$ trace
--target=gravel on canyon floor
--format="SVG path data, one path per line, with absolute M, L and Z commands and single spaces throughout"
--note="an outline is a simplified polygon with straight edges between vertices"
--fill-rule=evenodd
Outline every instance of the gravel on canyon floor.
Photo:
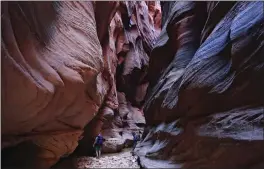
M 98 159 L 94 157 L 79 157 L 76 159 L 78 169 L 91 168 L 140 168 L 137 161 L 138 156 L 131 156 L 133 155 L 129 152 L 131 151 L 130 149 L 126 149 L 119 153 L 103 154 L 102 155 L 100 159 Z

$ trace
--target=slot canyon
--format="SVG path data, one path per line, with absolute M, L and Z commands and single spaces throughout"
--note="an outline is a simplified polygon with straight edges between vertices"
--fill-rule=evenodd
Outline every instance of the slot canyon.
M 264 163 L 264 2 L 226 1 L 68 1 L 29 1 L 25 2 L 1 1 L 1 164 L 4 169 L 14 168 L 49 169 L 67 168 L 71 169 L 92 168 L 92 163 L 78 168 L 76 159 L 82 157 L 94 157 L 93 141 L 100 132 L 105 139 L 102 149 L 103 160 L 113 161 L 108 154 L 122 154 L 113 158 L 122 162 L 121 157 L 131 153 L 123 152 L 133 146 L 133 132 L 141 133 L 141 138 L 133 151 L 134 164 L 126 162 L 129 167 L 154 168 L 217 169 L 264 169 Z M 104 168 L 112 167 L 103 163 Z

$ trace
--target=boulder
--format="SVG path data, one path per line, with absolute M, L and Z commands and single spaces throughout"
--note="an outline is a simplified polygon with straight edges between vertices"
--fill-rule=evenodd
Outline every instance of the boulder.
M 102 149 L 102 153 L 114 153 L 122 151 L 122 150 L 124 147 L 124 142 L 125 144 L 124 140 L 115 138 L 110 138 L 106 140 L 103 144 Z

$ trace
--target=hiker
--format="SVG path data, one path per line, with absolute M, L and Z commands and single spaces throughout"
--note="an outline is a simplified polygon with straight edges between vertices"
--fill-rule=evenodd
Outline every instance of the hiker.
M 101 148 L 103 144 L 103 143 L 105 140 L 101 134 L 100 132 L 99 134 L 96 138 L 94 143 L 93 146 L 95 149 L 96 153 L 96 157 L 99 158 L 100 158 L 101 154 Z
M 135 147 L 136 147 L 137 143 L 140 139 L 140 136 L 138 135 L 134 132 L 132 132 L 133 138 L 133 146 L 132 151 L 134 151 Z

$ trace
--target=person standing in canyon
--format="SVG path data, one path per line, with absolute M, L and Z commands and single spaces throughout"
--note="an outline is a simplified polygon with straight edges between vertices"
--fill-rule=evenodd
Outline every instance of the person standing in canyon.
M 132 132 L 133 138 L 133 147 L 131 152 L 133 155 L 133 152 L 137 144 L 137 143 L 140 139 L 140 135 L 139 135 L 134 132 Z
M 96 153 L 96 157 L 99 158 L 100 158 L 101 154 L 101 148 L 103 144 L 103 143 L 105 140 L 101 134 L 102 133 L 99 133 L 95 140 L 94 144 L 93 145 L 94 149 L 95 148 Z

